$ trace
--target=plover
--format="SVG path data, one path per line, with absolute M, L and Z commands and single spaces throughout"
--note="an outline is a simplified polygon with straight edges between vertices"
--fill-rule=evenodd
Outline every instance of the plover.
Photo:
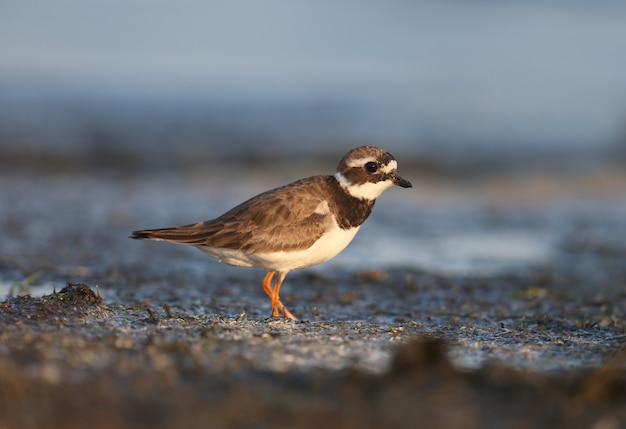
M 131 238 L 163 241 L 192 245 L 218 260 L 234 266 L 255 267 L 269 270 L 261 285 L 271 301 L 272 317 L 278 317 L 280 312 L 286 318 L 298 320 L 281 301 L 279 295 L 281 285 L 288 272 L 322 263 L 334 257 L 348 245 L 371 212 L 377 197 L 385 190 L 395 185 L 405 188 L 412 187 L 411 183 L 397 174 L 397 161 L 391 154 L 380 148 L 372 146 L 361 146 L 350 151 L 340 160 L 335 175 L 320 175 L 302 179 L 281 187 L 260 194 L 246 201 L 214 219 L 186 225 L 165 228 L 133 231 Z M 272 287 L 272 279 L 276 273 L 276 278 Z

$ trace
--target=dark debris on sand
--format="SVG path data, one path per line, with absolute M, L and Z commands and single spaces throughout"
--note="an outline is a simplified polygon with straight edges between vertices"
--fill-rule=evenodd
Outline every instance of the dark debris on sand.
M 95 292 L 84 285 L 69 285 L 59 292 L 42 298 L 18 297 L 0 303 L 0 321 L 3 327 L 0 337 L 0 428 L 231 428 L 377 428 L 381 427 L 402 428 L 621 428 L 626 423 L 626 351 L 618 352 L 612 360 L 598 368 L 554 374 L 522 370 L 500 364 L 488 364 L 476 369 L 459 369 L 449 360 L 448 342 L 433 335 L 416 335 L 395 348 L 388 369 L 378 374 L 355 368 L 270 371 L 254 359 L 272 359 L 272 353 L 296 353 L 280 346 L 281 339 L 307 328 L 306 323 L 238 318 L 201 318 L 167 310 L 147 312 L 144 306 L 105 305 Z M 241 343 L 253 348 L 265 344 L 250 356 L 242 352 Z M 302 348 L 308 346 L 300 337 Z
M 281 291 L 285 303 L 302 321 L 268 320 L 269 305 L 260 287 L 260 273 L 211 263 L 191 249 L 162 245 L 128 246 L 127 232 L 137 227 L 168 224 L 188 216 L 190 222 L 229 205 L 237 193 L 266 186 L 253 180 L 222 190 L 225 175 L 220 172 L 212 184 L 194 178 L 189 181 L 152 176 L 136 181 L 82 176 L 45 177 L 3 176 L 0 182 L 0 287 L 5 287 L 0 302 L 0 428 L 103 428 L 388 428 L 626 428 L 626 238 L 624 199 L 602 202 L 595 191 L 583 205 L 552 203 L 551 191 L 533 176 L 530 183 L 495 180 L 490 187 L 476 190 L 497 193 L 491 203 L 456 212 L 455 207 L 465 207 L 467 188 L 462 185 L 458 202 L 442 207 L 437 183 L 431 190 L 436 210 L 430 212 L 426 184 L 398 210 L 378 206 L 364 237 L 376 246 L 376 227 L 394 237 L 407 236 L 416 249 L 432 236 L 451 237 L 467 232 L 524 231 L 555 239 L 552 256 L 533 265 L 479 277 L 446 274 L 418 263 L 393 268 L 373 261 L 369 269 L 329 264 L 320 269 L 292 273 Z M 16 284 L 47 293 L 68 280 L 83 282 L 42 297 L 10 297 Z M 519 191 L 532 188 L 547 196 L 549 203 L 520 198 Z M 567 190 L 581 184 L 566 177 Z M 104 303 L 93 286 L 100 284 Z
M 39 299 L 34 298 L 29 295 L 23 295 L 6 301 L 0 304 L 0 307 L 5 316 L 16 317 L 16 323 L 20 324 L 27 320 L 37 321 L 41 322 L 46 321 L 51 321 L 55 319 L 79 316 L 87 316 L 93 313 L 93 308 L 103 305 L 103 299 L 85 283 L 69 283 L 58 292 L 54 292 Z

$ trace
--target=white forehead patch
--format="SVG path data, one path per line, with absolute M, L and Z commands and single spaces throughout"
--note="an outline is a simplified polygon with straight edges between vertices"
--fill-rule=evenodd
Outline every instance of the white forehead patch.
M 382 171 L 385 173 L 389 173 L 393 171 L 397 170 L 397 161 L 395 160 L 391 160 L 388 164 L 381 167 L 381 171 Z
M 390 180 L 379 181 L 375 183 L 369 182 L 357 185 L 351 184 L 345 176 L 338 171 L 334 176 L 341 186 L 353 197 L 366 200 L 375 200 L 384 191 L 395 184 Z

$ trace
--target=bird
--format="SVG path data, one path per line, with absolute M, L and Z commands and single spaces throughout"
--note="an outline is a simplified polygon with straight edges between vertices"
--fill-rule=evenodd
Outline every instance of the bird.
M 351 150 L 341 158 L 334 175 L 318 175 L 298 180 L 283 186 L 262 193 L 249 199 L 214 219 L 180 226 L 132 231 L 130 238 L 160 241 L 191 245 L 224 263 L 235 266 L 260 268 L 268 271 L 261 285 L 271 302 L 271 318 L 278 318 L 280 313 L 284 318 L 298 320 L 280 300 L 280 288 L 286 276 L 290 271 L 320 264 L 336 256 L 350 243 L 371 212 L 378 196 L 387 189 L 394 186 L 409 188 L 413 185 L 397 174 L 397 160 L 386 150 L 373 146 L 360 146 Z

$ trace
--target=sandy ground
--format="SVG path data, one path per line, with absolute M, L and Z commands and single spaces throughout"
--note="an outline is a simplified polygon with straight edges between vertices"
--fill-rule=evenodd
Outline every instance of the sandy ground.
M 146 181 L 94 180 L 72 177 L 33 180 L 11 175 L 2 181 L 0 277 L 4 295 L 0 304 L 0 428 L 30 428 L 309 427 L 556 428 L 626 428 L 626 247 L 624 199 L 614 197 L 561 206 L 534 204 L 531 211 L 514 204 L 489 205 L 481 211 L 479 230 L 535 225 L 559 233 L 550 263 L 522 265 L 484 275 L 449 274 L 414 266 L 389 266 L 373 257 L 370 268 L 347 264 L 289 274 L 281 298 L 301 320 L 297 322 L 268 319 L 269 303 L 259 287 L 263 272 L 216 265 L 194 249 L 127 240 L 130 229 L 171 224 L 182 207 L 193 217 L 203 209 L 192 202 L 213 192 L 192 187 L 177 195 Z M 436 223 L 432 213 L 420 204 L 410 207 L 412 221 L 396 222 L 391 211 L 372 221 L 372 232 L 384 230 L 386 220 L 400 229 L 398 235 Z M 478 218 L 460 215 L 447 219 L 454 231 L 476 224 Z M 214 195 L 217 208 L 228 208 L 231 189 Z

